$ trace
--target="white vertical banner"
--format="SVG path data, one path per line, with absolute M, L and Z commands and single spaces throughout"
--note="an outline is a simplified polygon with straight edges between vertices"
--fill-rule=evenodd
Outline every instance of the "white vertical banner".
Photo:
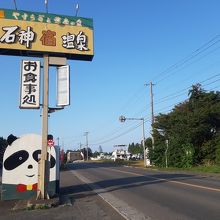
M 70 105 L 70 69 L 69 65 L 67 65 L 63 66 L 57 67 L 57 106 L 65 106 Z
M 18 107 L 25 109 L 36 109 L 40 108 L 40 61 L 39 61 L 22 60 L 21 69 L 21 76 L 20 95 L 20 106 Z

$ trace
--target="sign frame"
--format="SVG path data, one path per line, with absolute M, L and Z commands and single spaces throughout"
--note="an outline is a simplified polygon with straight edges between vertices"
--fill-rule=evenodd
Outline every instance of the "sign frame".
M 62 107 L 70 105 L 70 66 L 68 65 L 64 65 L 66 66 L 61 66 L 57 67 L 57 99 L 56 97 L 57 102 L 56 106 Z

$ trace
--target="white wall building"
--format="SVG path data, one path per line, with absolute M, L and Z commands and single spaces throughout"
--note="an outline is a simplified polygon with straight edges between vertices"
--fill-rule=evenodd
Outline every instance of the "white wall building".
M 112 160 L 116 161 L 114 160 L 118 159 L 129 160 L 131 156 L 131 154 L 126 150 L 121 149 L 117 149 L 113 151 L 112 154 Z

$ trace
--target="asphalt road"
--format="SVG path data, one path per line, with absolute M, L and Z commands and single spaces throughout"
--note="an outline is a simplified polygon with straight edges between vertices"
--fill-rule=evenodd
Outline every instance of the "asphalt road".
M 70 173 L 75 176 L 95 192 L 99 194 L 105 201 L 127 219 L 133 219 L 137 220 L 142 219 L 171 220 L 189 220 L 193 219 L 210 220 L 220 220 L 220 178 L 197 175 L 151 171 L 146 169 L 128 167 L 116 166 L 110 164 L 96 163 L 75 163 L 67 165 L 71 171 Z M 79 184 L 78 189 L 83 191 L 82 184 Z
M 0 220 L 28 220 L 26 219 L 37 220 L 92 220 L 123 220 L 124 218 L 110 206 L 100 197 L 90 189 L 87 185 L 83 183 L 74 175 L 69 171 L 68 170 L 60 172 L 60 205 L 56 207 L 48 209 L 44 209 L 28 210 L 25 209 L 13 210 L 17 203 L 22 202 L 18 200 L 0 201 Z

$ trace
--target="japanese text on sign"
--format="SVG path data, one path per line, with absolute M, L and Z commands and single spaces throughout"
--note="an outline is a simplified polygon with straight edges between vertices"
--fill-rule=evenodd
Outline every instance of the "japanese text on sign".
M 13 20 L 28 21 L 41 23 L 56 24 L 62 25 L 77 26 L 81 26 L 86 27 L 93 28 L 93 23 L 92 19 L 86 18 L 69 16 L 52 14 L 44 13 L 33 12 L 23 11 L 14 10 L 6 9 L 0 9 L 0 17 Z
M 22 61 L 21 70 L 21 80 L 20 99 L 20 108 L 39 108 L 40 106 L 40 61 L 34 61 L 24 60 Z
M 94 54 L 93 43 L 93 24 L 92 19 L 73 17 L 67 17 L 51 14 L 43 14 L 21 11 L 16 11 L 0 9 L 0 54 L 8 55 L 31 56 L 42 57 L 46 53 L 51 56 L 62 57 L 66 57 L 67 59 L 86 60 L 92 60 Z
M 9 44 L 17 43 L 17 41 L 22 45 L 26 46 L 26 48 L 31 48 L 31 43 L 33 43 L 34 42 L 36 37 L 37 37 L 36 33 L 32 30 L 32 28 L 28 26 L 26 30 L 20 30 L 20 26 L 11 26 L 9 27 L 3 27 L 2 29 L 5 33 L 1 36 L 0 41 L 0 43 L 4 43 Z M 81 51 L 86 51 L 90 50 L 87 47 L 88 42 L 87 37 L 81 30 L 77 35 L 68 33 L 67 34 L 62 36 L 62 47 L 68 49 L 75 49 Z M 42 31 L 42 35 L 40 38 L 41 43 L 42 41 L 42 45 L 49 46 L 56 46 L 56 32 L 49 30 L 45 31 Z

